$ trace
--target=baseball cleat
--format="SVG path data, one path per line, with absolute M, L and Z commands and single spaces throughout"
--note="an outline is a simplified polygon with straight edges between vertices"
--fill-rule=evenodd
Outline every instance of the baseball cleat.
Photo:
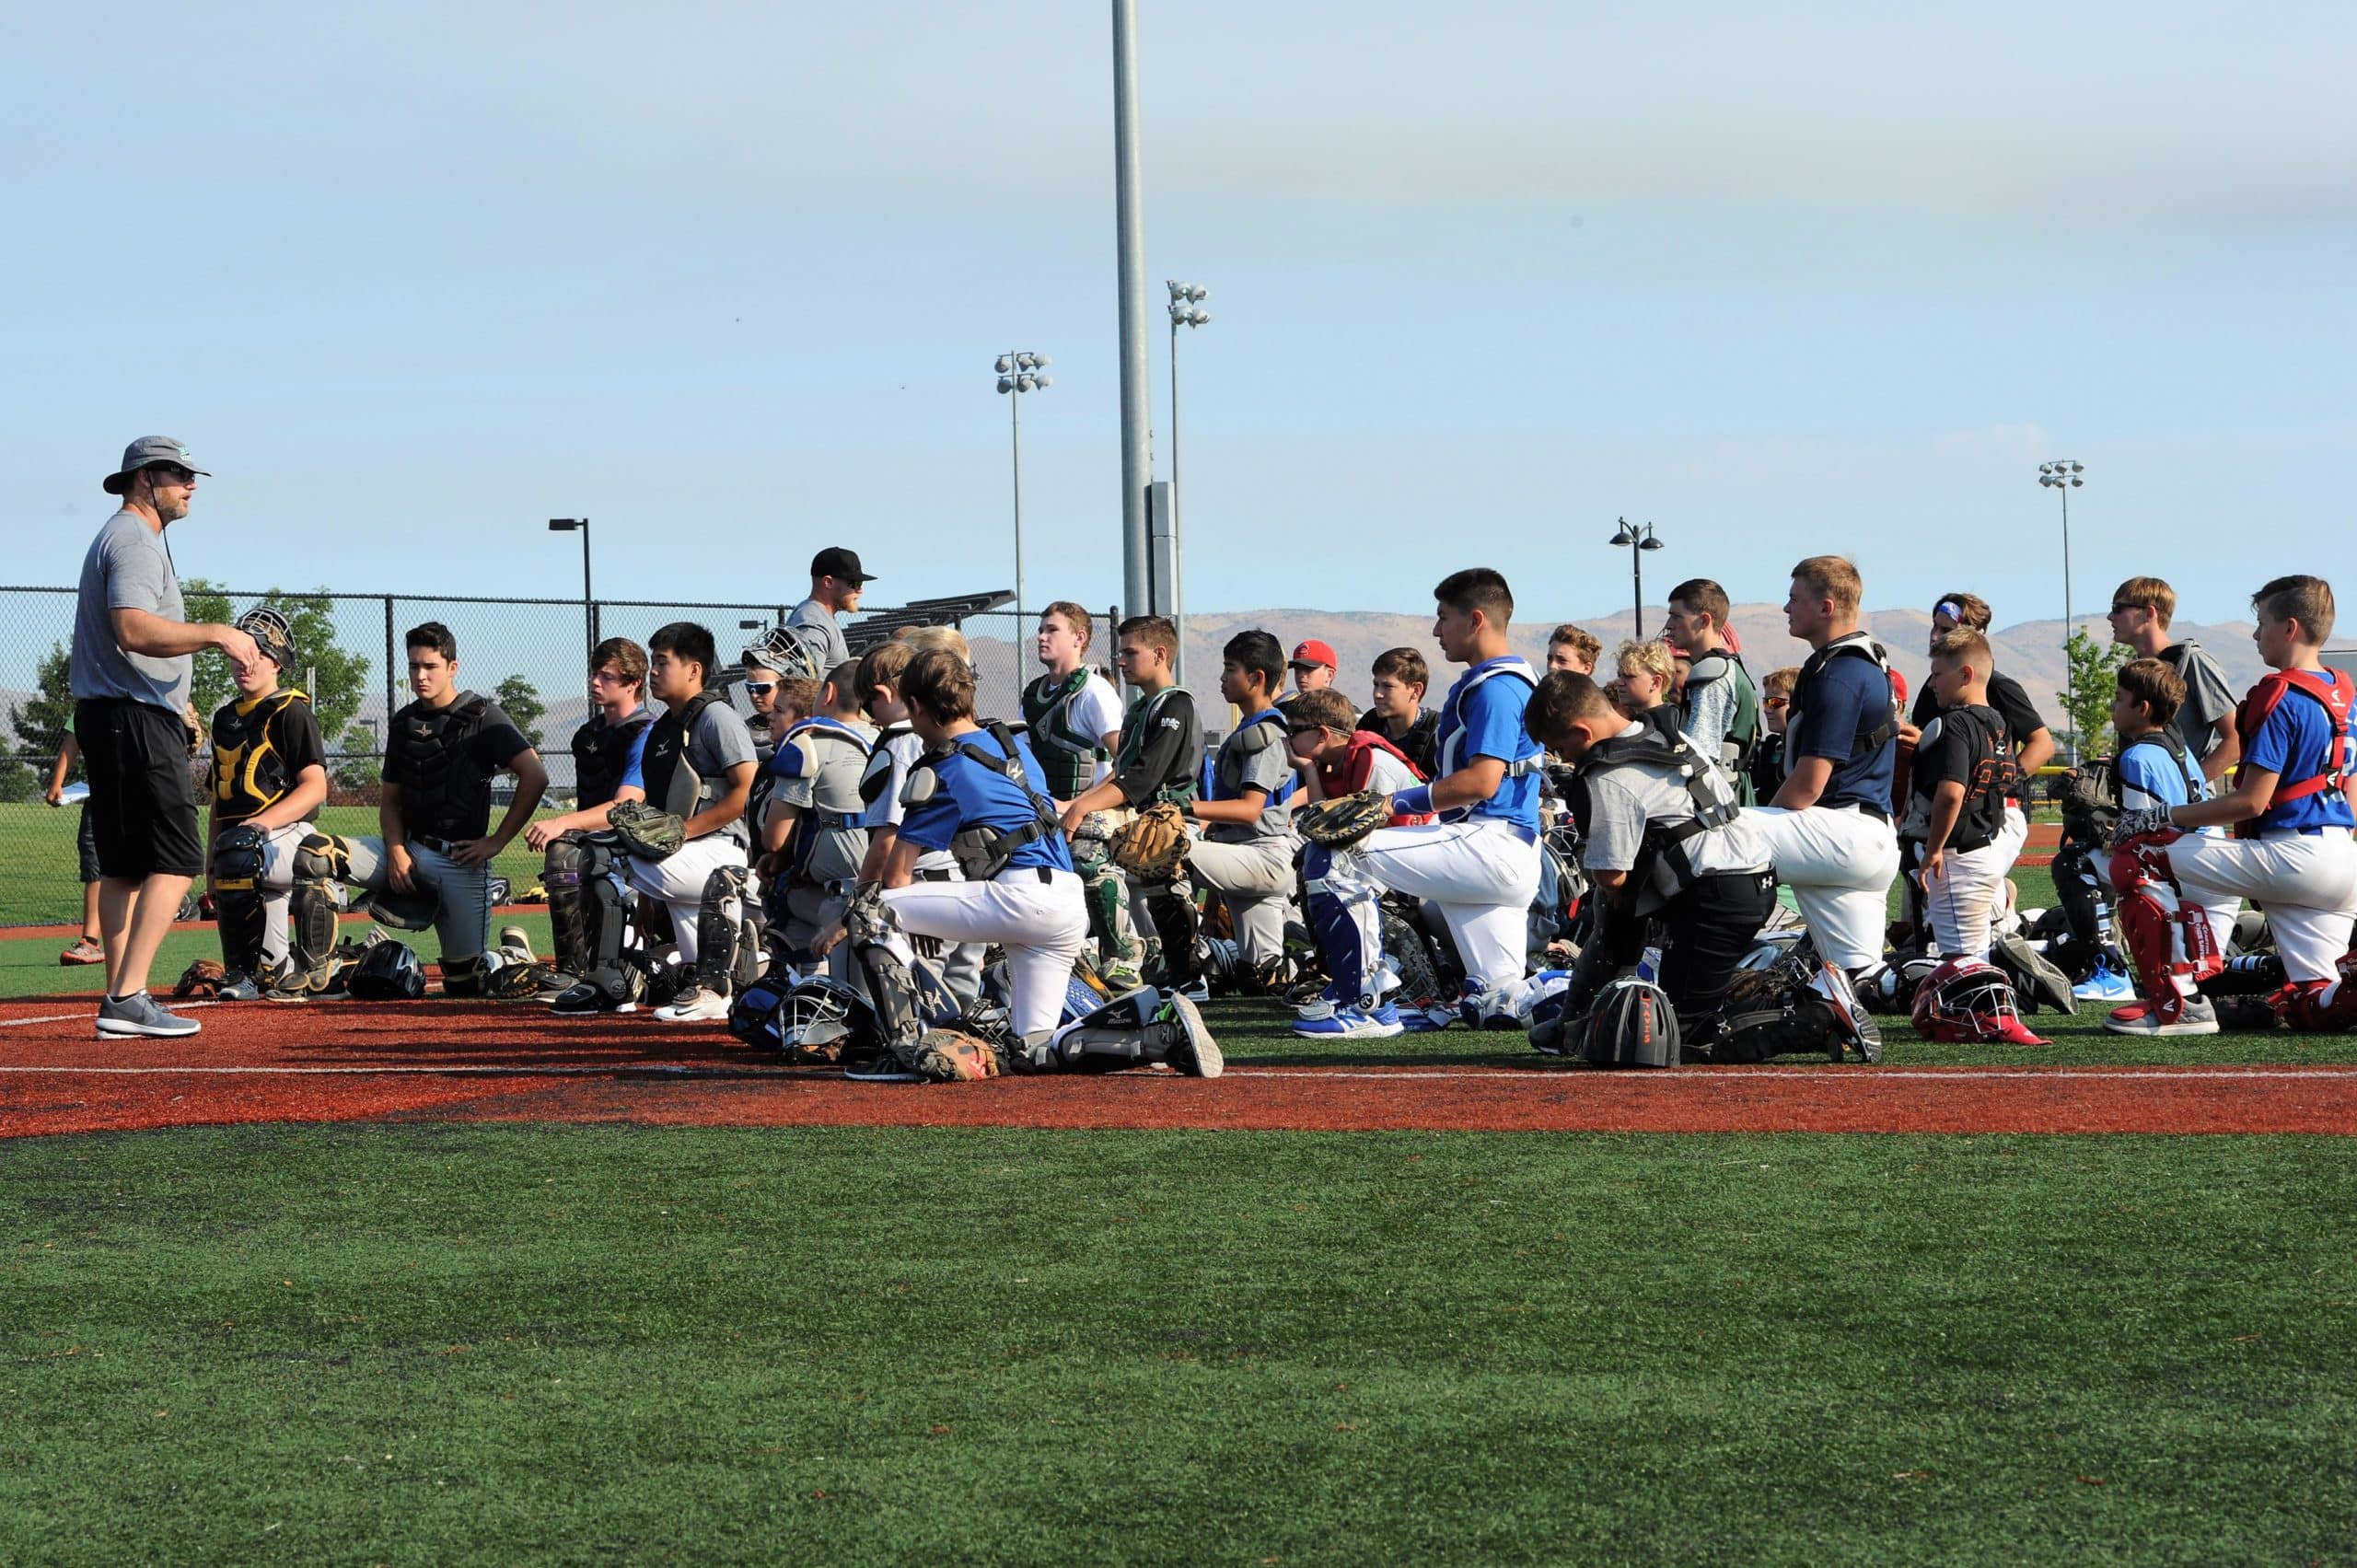
M 1208 1079 L 1220 1076 L 1224 1071 L 1224 1056 L 1193 1001 L 1182 992 L 1169 997 L 1173 1023 L 1179 1027 L 1180 1039 L 1173 1042 L 1165 1059 L 1170 1067 L 1180 1074 Z
M 1397 1010 L 1387 1004 L 1370 1010 L 1355 1006 L 1334 1005 L 1325 1016 L 1298 1017 L 1292 1028 L 1296 1035 L 1311 1039 L 1360 1039 L 1390 1038 L 1404 1032 Z
M 2105 1020 L 2105 1030 L 2119 1034 L 2156 1038 L 2207 1036 L 2220 1032 L 2215 1010 L 2207 999 L 2194 998 L 2184 1001 L 2173 1014 L 2146 1006 L 2141 1012 L 2131 1006 L 2117 1009 Z

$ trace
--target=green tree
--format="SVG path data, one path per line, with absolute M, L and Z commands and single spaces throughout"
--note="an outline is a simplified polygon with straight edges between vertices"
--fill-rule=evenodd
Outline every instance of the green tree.
M 520 675 L 511 674 L 501 680 L 494 690 L 494 700 L 514 722 L 518 730 L 536 750 L 542 746 L 542 735 L 538 724 L 547 712 L 545 703 L 529 679 Z
M 53 759 L 72 724 L 75 704 L 70 690 L 70 657 L 66 645 L 59 643 L 41 659 L 36 672 L 36 693 L 15 705 L 9 726 L 15 730 L 16 749 L 29 757 L 39 755 L 44 762 Z
M 2066 645 L 2066 690 L 2055 693 L 2064 709 L 2071 742 L 2075 744 L 2080 758 L 2109 754 L 2117 745 L 2109 713 L 2117 684 L 2117 671 L 2128 659 L 2131 650 L 2123 645 L 2098 645 L 2083 629 L 2073 628 Z
M 296 645 L 296 668 L 281 672 L 281 684 L 301 688 L 308 697 L 329 750 L 367 750 L 372 744 L 365 728 L 354 733 L 350 725 L 366 693 L 372 667 L 369 656 L 342 647 L 337 641 L 332 598 L 324 589 L 303 595 L 272 588 L 248 608 L 268 605 L 288 620 Z M 205 722 L 235 694 L 234 678 L 226 658 L 214 650 L 197 656 L 192 684 L 193 701 Z M 188 619 L 199 622 L 233 621 L 236 611 L 222 589 L 200 577 L 183 586 Z
M 41 791 L 50 757 L 39 758 L 37 763 L 14 748 L 0 742 L 0 803 L 20 803 L 36 798 Z

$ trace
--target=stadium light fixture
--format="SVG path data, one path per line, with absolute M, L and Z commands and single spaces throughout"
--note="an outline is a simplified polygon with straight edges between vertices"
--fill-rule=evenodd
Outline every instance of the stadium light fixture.
M 583 604 L 585 619 L 585 657 L 593 656 L 598 641 L 598 624 L 592 587 L 591 565 L 590 522 L 587 517 L 548 519 L 548 530 L 553 532 L 577 531 L 581 534 L 583 568 Z
M 1652 522 L 1644 524 L 1642 532 L 1622 517 L 1619 518 L 1616 533 L 1608 542 L 1612 547 L 1626 547 L 1631 550 L 1632 584 L 1634 605 L 1632 611 L 1632 639 L 1643 640 L 1643 596 L 1642 578 L 1642 556 L 1643 552 L 1664 549 L 1664 543 L 1656 538 Z
M 2084 486 L 2084 464 L 2073 459 L 2059 459 L 2039 465 L 2039 485 L 2057 491 L 2061 501 L 2064 611 L 2063 645 L 2067 679 L 2069 646 L 2073 632 L 2073 603 L 2068 503 L 2068 494 L 2071 489 Z M 2074 728 L 2072 733 L 2069 761 L 2074 766 L 2078 760 L 2078 738 Z
M 1043 372 L 1051 362 L 1047 355 L 1028 351 L 1011 351 L 997 356 L 993 363 L 996 391 L 1010 398 L 1015 561 L 1015 606 L 1017 641 L 1021 638 L 1024 615 L 1024 563 L 1022 540 L 1019 408 L 1022 395 L 1051 388 L 1053 379 Z

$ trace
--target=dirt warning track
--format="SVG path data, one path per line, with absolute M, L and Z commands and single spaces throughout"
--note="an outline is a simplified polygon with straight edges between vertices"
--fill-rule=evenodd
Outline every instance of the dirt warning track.
M 2347 1133 L 2357 1130 L 2357 1066 L 1999 1066 L 1696 1068 L 1661 1074 L 1607 1074 L 1557 1066 L 1236 1065 L 1214 1082 L 1149 1073 L 1009 1079 L 947 1086 L 854 1084 L 828 1070 L 779 1067 L 748 1054 L 711 1026 L 663 1026 L 640 1016 L 562 1021 L 530 1010 L 467 1004 L 232 1005 L 206 1008 L 204 1033 L 183 1041 L 97 1041 L 87 999 L 53 998 L 0 1004 L 0 1136 L 266 1121 L 533 1121 L 726 1126 L 880 1125 L 1125 1129 L 1920 1132 Z

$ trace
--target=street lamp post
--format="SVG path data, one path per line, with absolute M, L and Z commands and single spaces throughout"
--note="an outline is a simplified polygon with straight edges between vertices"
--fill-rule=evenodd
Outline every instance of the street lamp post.
M 2069 679 L 2070 645 L 2073 629 L 2068 509 L 2069 489 L 2083 486 L 2083 465 L 2075 460 L 2059 459 L 2040 464 L 2038 483 L 2060 492 L 2061 513 L 2061 536 L 2063 572 L 2065 679 Z M 2077 736 L 2073 726 L 2069 761 L 2074 765 L 2078 759 Z
M 1616 547 L 1631 548 L 1632 583 L 1634 604 L 1632 614 L 1632 640 L 1643 640 L 1643 619 L 1642 552 L 1662 549 L 1663 545 L 1655 536 L 1653 525 L 1648 521 L 1641 533 L 1621 517 L 1615 536 L 1608 542 Z
M 584 578 L 583 601 L 585 619 L 585 661 L 593 658 L 598 639 L 598 631 L 591 576 L 590 522 L 586 517 L 577 518 L 552 518 L 548 520 L 548 529 L 554 532 L 577 531 L 581 534 Z
M 1171 419 L 1171 474 L 1167 518 L 1156 519 L 1160 532 L 1167 538 L 1167 562 L 1156 556 L 1157 567 L 1167 566 L 1169 580 L 1157 596 L 1167 607 L 1174 624 L 1179 628 L 1181 647 L 1184 643 L 1179 579 L 1182 547 L 1181 526 L 1183 505 L 1180 494 L 1178 340 L 1180 327 L 1199 328 L 1212 319 L 1209 312 L 1200 307 L 1210 292 L 1205 286 L 1173 281 L 1167 282 L 1169 294 Z
M 1020 641 L 1024 619 L 1024 574 L 1021 502 L 1019 412 L 1021 395 L 1051 387 L 1052 378 L 1044 373 L 1051 361 L 1047 356 L 1027 351 L 1012 352 L 999 355 L 994 363 L 997 392 L 1010 396 L 1015 543 L 1015 604 L 1016 637 Z

